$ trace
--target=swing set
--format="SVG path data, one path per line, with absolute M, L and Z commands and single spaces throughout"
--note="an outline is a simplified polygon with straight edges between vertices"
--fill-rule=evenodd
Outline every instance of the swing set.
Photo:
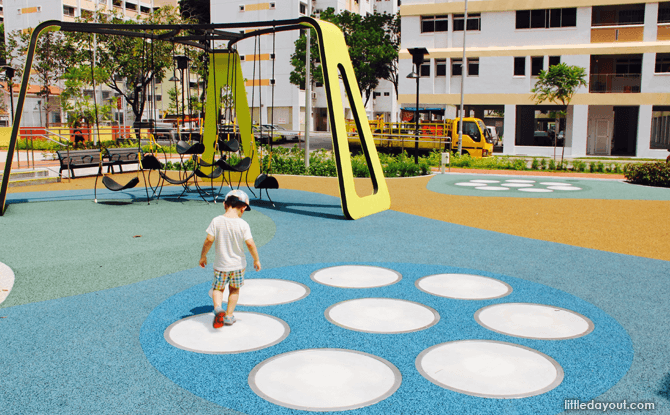
M 139 154 L 138 169 L 159 170 L 159 185 L 152 187 L 155 196 L 161 181 L 186 186 L 192 177 L 204 201 L 206 195 L 216 199 L 221 190 L 214 192 L 214 180 L 228 183 L 232 189 L 233 178 L 238 181 L 237 188 L 244 179 L 250 192 L 248 176 L 256 177 L 253 188 L 265 191 L 270 200 L 268 190 L 279 188 L 277 180 L 271 176 L 270 165 L 262 169 L 259 162 L 253 132 L 253 121 L 249 108 L 239 54 L 235 45 L 242 40 L 273 34 L 272 73 L 272 107 L 274 107 L 274 85 L 275 33 L 313 27 L 317 35 L 329 114 L 342 210 L 347 219 L 356 219 L 390 209 L 390 197 L 373 139 L 343 34 L 336 25 L 308 17 L 295 19 L 258 22 L 193 25 L 126 25 L 46 21 L 37 26 L 33 32 L 26 58 L 24 70 L 0 193 L 0 216 L 5 213 L 8 182 L 38 36 L 44 32 L 53 30 L 141 38 L 147 41 L 166 41 L 203 50 L 208 57 L 208 72 L 204 126 L 198 143 L 186 143 L 181 135 L 178 147 L 188 152 L 194 144 L 201 146 L 193 157 L 197 161 L 193 174 L 177 179 L 171 178 L 163 171 L 156 157 Z M 356 195 L 342 100 L 346 93 L 369 170 L 373 193 L 363 197 Z M 118 183 L 104 175 L 102 182 L 110 191 L 126 190 L 139 184 L 139 175 L 126 184 Z M 229 124 L 222 128 L 219 117 L 224 91 L 228 93 L 224 103 Z M 254 46 L 254 77 L 252 81 L 252 107 L 254 106 L 256 81 L 255 74 L 256 57 L 260 55 Z M 234 164 L 228 154 L 238 152 L 241 159 Z M 208 192 L 202 185 L 208 179 L 211 184 Z M 227 46 L 222 49 L 215 46 L 223 44 Z

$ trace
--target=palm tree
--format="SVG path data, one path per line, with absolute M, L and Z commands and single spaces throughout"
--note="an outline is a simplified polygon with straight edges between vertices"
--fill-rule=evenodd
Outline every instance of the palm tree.
M 532 90 L 533 94 L 532 99 L 538 104 L 547 101 L 562 105 L 567 115 L 567 108 L 570 103 L 575 92 L 581 86 L 587 87 L 586 76 L 586 70 L 581 67 L 568 65 L 564 63 L 550 66 L 547 71 L 543 70 L 539 74 L 537 82 Z M 557 140 L 560 128 L 560 111 L 556 111 L 556 131 L 554 135 L 554 160 L 555 158 Z M 564 138 L 561 159 L 562 166 L 565 146 L 565 140 Z

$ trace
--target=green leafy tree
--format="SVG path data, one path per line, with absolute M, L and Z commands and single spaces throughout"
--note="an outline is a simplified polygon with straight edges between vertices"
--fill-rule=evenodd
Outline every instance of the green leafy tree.
M 559 64 L 550 66 L 548 70 L 542 70 L 539 75 L 535 86 L 532 90 L 532 99 L 538 104 L 547 101 L 564 106 L 562 107 L 566 114 L 568 105 L 569 106 L 573 96 L 580 86 L 587 86 L 586 75 L 586 70 L 581 67 L 561 63 Z M 554 155 L 560 128 L 560 119 L 557 112 L 556 121 L 556 129 L 554 137 Z M 561 162 L 563 162 L 565 143 L 565 138 L 562 147 Z
M 38 94 L 42 99 L 41 109 L 47 114 L 45 125 L 49 127 L 49 113 L 60 110 L 60 99 L 53 93 L 52 88 L 56 85 L 72 62 L 72 56 L 76 55 L 76 51 L 72 49 L 72 45 L 66 41 L 65 35 L 61 32 L 46 32 L 38 36 L 32 68 L 31 82 L 36 83 L 40 88 Z M 6 46 L 8 63 L 13 67 L 23 67 L 32 35 L 33 29 L 31 28 L 25 31 L 15 31 L 10 34 Z
M 397 64 L 400 41 L 398 16 L 394 15 L 376 13 L 364 16 L 347 11 L 335 14 L 333 8 L 329 8 L 320 14 L 320 19 L 334 23 L 342 30 L 349 52 L 360 91 L 365 95 L 365 105 L 368 101 L 381 78 L 394 82 L 397 92 Z M 302 32 L 300 37 L 295 43 L 295 52 L 291 56 L 291 63 L 294 68 L 290 75 L 290 82 L 303 88 L 305 83 L 305 61 L 306 35 Z M 315 81 L 323 83 L 323 76 L 319 61 L 319 51 L 317 42 L 313 41 L 310 46 L 311 72 Z M 316 33 L 312 30 L 310 39 L 316 39 Z
M 131 109 L 136 119 L 141 120 L 153 82 L 160 83 L 172 70 L 166 70 L 173 67 L 173 55 L 184 54 L 184 49 L 169 42 L 156 41 L 151 43 L 150 39 L 121 36 L 97 36 L 97 43 L 95 65 L 103 69 L 107 77 L 102 83 L 123 97 Z M 165 6 L 156 10 L 144 18 L 140 17 L 135 20 L 128 20 L 116 13 L 100 12 L 83 20 L 90 22 L 109 23 L 128 26 L 128 30 L 137 30 L 132 27 L 141 24 L 179 24 L 184 22 L 181 17 L 173 7 Z M 91 34 L 81 33 L 71 33 L 71 40 L 78 48 L 82 55 L 81 61 L 88 62 L 93 61 L 93 43 Z M 149 31 L 148 34 L 158 35 L 167 33 L 167 31 Z
M 84 93 L 84 90 L 92 90 L 93 82 L 91 75 L 91 67 L 87 65 L 73 66 L 64 74 L 63 81 L 65 87 L 61 95 L 61 102 L 64 110 L 68 117 L 68 123 L 72 126 L 78 126 L 82 120 L 89 127 L 95 124 L 97 114 L 97 121 L 99 122 L 111 119 L 112 112 L 110 104 L 102 105 L 102 103 L 95 103 L 92 97 Z M 97 86 L 110 76 L 104 68 L 95 68 L 95 75 L 94 79 Z

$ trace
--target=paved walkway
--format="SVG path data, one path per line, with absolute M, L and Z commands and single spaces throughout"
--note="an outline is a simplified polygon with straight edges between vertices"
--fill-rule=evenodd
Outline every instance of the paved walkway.
M 4 236 L 0 241 L 1 272 L 12 273 L 13 284 L 0 310 L 0 376 L 3 380 L 0 404 L 11 413 L 74 413 L 82 410 L 111 413 L 226 413 L 269 414 L 317 412 L 376 414 L 400 413 L 555 414 L 576 402 L 653 403 L 657 413 L 670 413 L 669 393 L 670 361 L 664 320 L 670 309 L 666 299 L 670 244 L 667 220 L 670 202 L 662 196 L 663 189 L 645 190 L 639 200 L 543 197 L 515 197 L 455 194 L 464 180 L 499 180 L 486 186 L 506 187 L 513 180 L 559 181 L 545 178 L 455 174 L 388 180 L 393 209 L 355 221 L 343 220 L 335 179 L 279 176 L 281 190 L 271 191 L 276 207 L 252 198 L 253 210 L 245 214 L 257 242 L 264 270 L 248 272 L 234 326 L 217 331 L 208 328 L 211 321 L 210 270 L 195 266 L 209 219 L 223 211 L 220 204 L 206 204 L 193 192 L 180 202 L 173 197 L 146 205 L 142 189 L 124 193 L 101 192 L 102 203 L 92 203 L 92 178 L 82 178 L 20 192 L 13 188 L 7 213 L 0 221 Z M 569 183 L 591 197 L 633 185 L 599 180 L 577 180 Z M 369 180 L 356 180 L 359 195 L 371 192 Z

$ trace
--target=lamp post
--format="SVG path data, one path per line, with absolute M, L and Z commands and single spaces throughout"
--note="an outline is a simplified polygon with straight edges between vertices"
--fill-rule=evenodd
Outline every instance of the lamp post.
M 468 66 L 466 60 L 466 38 L 468 15 L 467 0 L 465 0 L 464 18 L 463 37 L 463 43 L 461 69 L 460 114 L 459 130 L 458 135 L 459 139 L 458 148 L 458 152 L 459 156 L 462 155 L 462 148 L 463 128 L 465 115 L 464 112 L 464 80 L 467 75 L 468 70 Z
M 181 75 L 181 81 L 182 109 L 182 129 L 185 129 L 185 89 L 184 84 L 190 81 L 190 73 L 188 73 L 188 64 L 190 60 L 187 56 L 183 55 L 179 55 L 174 57 L 176 64 L 176 68 L 180 71 Z M 186 70 L 186 76 L 184 75 Z M 181 138 L 181 132 L 180 134 L 180 140 Z M 189 86 L 190 89 L 190 82 Z
M 419 89 L 420 67 L 424 60 L 424 56 L 429 54 L 426 48 L 408 48 L 408 52 L 412 55 L 412 59 L 414 67 L 413 71 L 406 77 L 409 79 L 416 79 L 416 95 L 415 118 L 415 143 L 414 154 L 415 164 L 418 164 L 418 151 L 419 145 L 418 141 L 419 135 Z

